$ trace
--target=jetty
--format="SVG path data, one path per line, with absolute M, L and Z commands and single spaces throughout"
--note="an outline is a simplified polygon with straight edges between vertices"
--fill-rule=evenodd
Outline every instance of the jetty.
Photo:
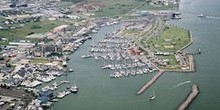
M 163 70 L 160 70 L 154 77 L 141 88 L 136 94 L 139 95 L 141 94 L 152 85 L 153 85 L 154 81 L 155 83 L 156 81 L 164 72 Z
M 196 98 L 199 93 L 199 90 L 197 85 L 193 85 L 192 88 L 191 92 L 188 96 L 186 100 L 179 106 L 177 110 L 186 110 L 190 103 L 192 103 L 192 101 Z

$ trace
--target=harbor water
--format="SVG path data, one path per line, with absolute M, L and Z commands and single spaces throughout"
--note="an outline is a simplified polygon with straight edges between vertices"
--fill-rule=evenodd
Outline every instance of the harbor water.
M 81 55 L 89 54 L 88 50 L 91 44 L 94 44 L 103 38 L 106 33 L 112 32 L 120 26 L 118 25 L 102 27 L 98 32 L 92 35 L 92 39 L 85 42 L 75 53 L 70 56 L 71 59 L 68 63 L 68 67 L 74 69 L 75 71 L 66 77 L 64 76 L 57 80 L 67 79 L 71 82 L 74 81 L 79 88 L 79 92 L 76 94 L 72 94 L 60 100 L 53 105 L 52 109 L 55 110 L 173 110 L 177 108 L 179 104 L 183 101 L 190 91 L 193 84 L 198 84 L 200 91 L 200 93 L 189 108 L 191 110 L 216 110 L 220 108 L 219 101 L 220 103 L 220 97 L 217 96 L 220 94 L 220 88 L 218 87 L 220 74 L 220 58 L 219 56 L 220 52 L 219 48 L 220 38 L 220 0 L 181 0 L 180 7 L 180 11 L 182 14 L 182 19 L 178 20 L 168 21 L 172 24 L 190 29 L 192 31 L 193 39 L 193 44 L 185 50 L 189 52 L 195 52 L 200 47 L 203 54 L 195 56 L 196 60 L 196 73 L 166 73 L 159 78 L 150 88 L 141 95 L 136 95 L 136 92 L 148 81 L 155 75 L 155 73 L 126 77 L 113 79 L 109 77 L 110 71 L 99 68 L 103 65 L 104 61 L 91 58 L 92 59 L 81 59 Z M 154 89 L 157 98 L 152 101 L 147 100 L 151 94 Z M 203 18 L 196 17 L 200 14 L 208 15 Z

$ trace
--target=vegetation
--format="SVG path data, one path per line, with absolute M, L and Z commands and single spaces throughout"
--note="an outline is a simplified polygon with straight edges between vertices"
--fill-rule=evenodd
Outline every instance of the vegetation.
M 179 64 L 176 59 L 174 55 L 170 55 L 168 56 L 159 56 L 159 58 L 163 59 L 167 59 L 170 66 L 171 65 L 175 65 L 173 66 L 179 65 Z
M 0 16 L 0 22 L 2 22 L 6 19 L 4 17 Z
M 43 63 L 43 64 L 47 63 L 51 63 L 52 62 L 47 59 L 39 58 L 34 58 L 36 59 L 32 59 L 31 62 L 36 64 Z
M 74 4 L 72 2 L 68 2 L 66 1 L 64 2 L 60 2 L 57 4 L 59 8 L 67 8 L 72 5 Z
M 188 30 L 174 26 L 169 26 L 165 27 L 161 34 L 162 35 L 158 37 L 154 37 L 148 40 L 147 42 L 148 46 L 149 46 L 159 51 L 163 51 L 172 52 L 176 51 L 180 49 L 186 45 L 190 42 L 190 38 Z
M 116 17 L 126 13 L 129 12 L 129 11 L 142 3 L 144 2 L 141 0 L 126 0 L 126 2 L 123 0 L 109 0 L 105 1 L 101 0 L 93 0 L 98 2 L 104 4 L 105 7 L 100 9 L 95 12 L 97 17 L 101 17 L 105 16 L 110 17 Z
M 166 6 L 158 5 L 159 6 L 155 5 L 151 5 L 148 3 L 145 4 L 138 8 L 138 10 L 168 10 L 177 9 L 178 8 L 178 4 L 170 4 Z
M 87 1 L 85 0 L 62 0 L 60 1 L 68 2 L 79 3 L 77 2 Z
M 37 22 L 33 22 L 25 24 L 24 26 L 19 28 L 8 30 L 0 30 L 0 37 L 6 38 L 10 39 L 8 40 L 10 41 L 14 39 L 27 39 L 25 38 L 28 34 L 33 33 L 42 33 L 47 32 L 56 27 L 60 25 L 65 24 L 65 22 L 61 21 L 55 21 L 43 20 L 45 21 Z
M 30 28 L 33 29 L 39 29 L 43 27 L 39 25 L 38 25 L 34 25 Z
M 126 30 L 122 33 L 125 34 L 136 34 L 141 33 L 136 29 L 128 29 L 130 30 Z

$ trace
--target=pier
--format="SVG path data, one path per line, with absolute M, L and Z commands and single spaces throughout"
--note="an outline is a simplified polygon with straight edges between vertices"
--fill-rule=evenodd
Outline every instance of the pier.
M 188 96 L 186 100 L 179 106 L 177 110 L 186 110 L 190 103 L 192 103 L 192 101 L 196 98 L 199 93 L 199 90 L 197 85 L 193 85 L 192 88 L 191 92 Z
M 156 80 L 165 72 L 162 70 L 160 71 L 148 82 L 135 94 L 139 95 L 142 94 L 142 93 L 152 85 L 153 85 L 154 82 L 156 82 Z

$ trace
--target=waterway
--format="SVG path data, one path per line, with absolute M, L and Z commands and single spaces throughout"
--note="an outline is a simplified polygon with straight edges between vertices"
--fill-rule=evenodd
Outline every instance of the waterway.
M 69 68 L 72 68 L 76 71 L 65 77 L 60 78 L 74 81 L 79 88 L 79 92 L 76 94 L 72 94 L 56 102 L 52 108 L 54 110 L 173 110 L 177 108 L 179 104 L 183 101 L 191 89 L 192 84 L 197 84 L 201 90 L 199 95 L 189 108 L 191 110 L 215 110 L 220 108 L 219 102 L 220 100 L 220 90 L 218 86 L 220 82 L 219 78 L 220 64 L 220 58 L 219 56 L 220 52 L 219 48 L 220 38 L 220 0 L 182 0 L 180 4 L 180 12 L 182 12 L 182 19 L 178 20 L 170 21 L 170 23 L 192 30 L 193 40 L 193 44 L 185 51 L 194 52 L 200 47 L 202 51 L 202 54 L 196 56 L 196 73 L 166 73 L 151 87 L 141 95 L 136 95 L 137 90 L 147 81 L 152 78 L 155 73 L 142 75 L 133 77 L 125 77 L 117 79 L 110 79 L 109 76 L 110 71 L 105 70 L 101 70 L 100 66 L 103 64 L 104 61 L 92 59 L 81 59 L 81 55 L 87 54 L 90 44 L 94 44 L 103 37 L 105 33 L 108 33 L 113 31 L 119 27 L 118 25 L 104 27 L 100 29 L 98 33 L 92 35 L 93 39 L 85 42 L 75 53 L 70 56 L 71 59 L 68 64 Z M 152 93 L 153 89 L 156 94 L 156 99 L 153 101 L 149 101 L 148 98 Z M 208 15 L 206 18 L 197 18 L 198 13 Z

